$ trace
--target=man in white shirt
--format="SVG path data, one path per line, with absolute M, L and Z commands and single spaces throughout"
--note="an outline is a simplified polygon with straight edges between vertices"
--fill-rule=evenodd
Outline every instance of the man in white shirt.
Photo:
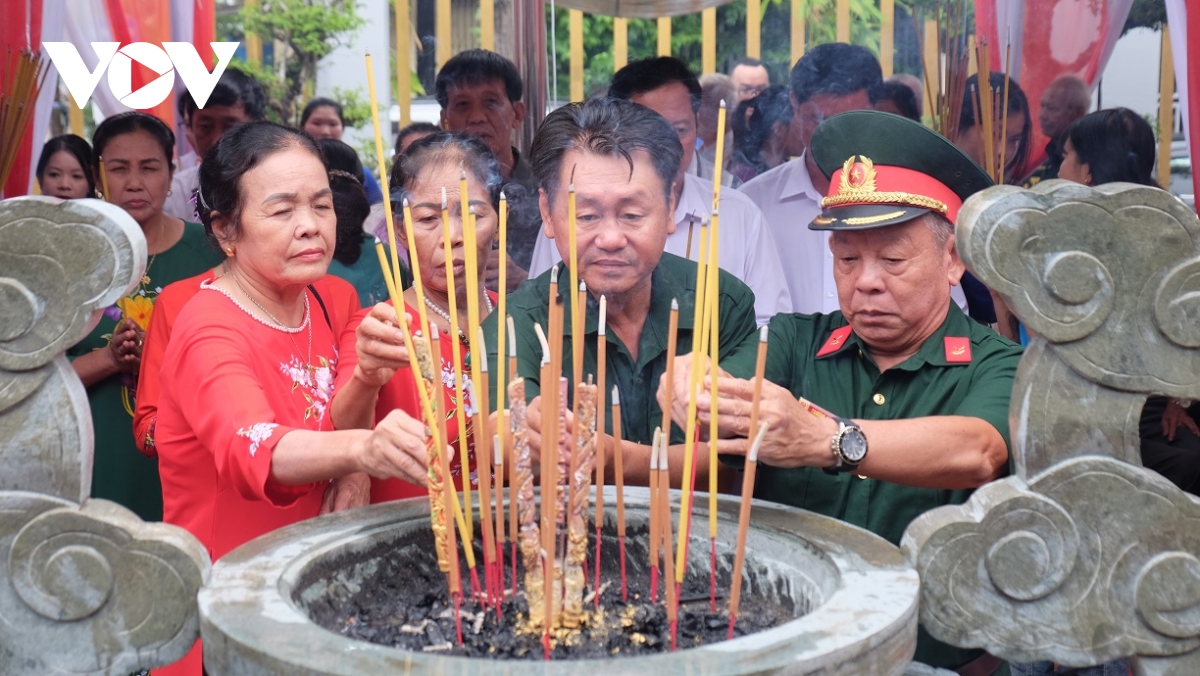
M 743 184 L 741 191 L 761 209 L 779 252 L 791 300 L 790 312 L 809 313 L 829 313 L 840 309 L 833 273 L 834 260 L 828 244 L 828 232 L 809 230 L 808 223 L 821 214 L 820 201 L 829 190 L 829 180 L 814 163 L 809 153 L 805 153 Z M 793 67 L 790 80 L 793 130 L 807 149 L 816 128 L 825 119 L 842 112 L 873 109 L 870 92 L 882 82 L 881 68 L 876 58 L 865 48 L 841 43 L 826 43 L 809 50 Z M 951 297 L 965 308 L 965 298 L 959 287 L 953 287 Z
M 668 234 L 665 251 L 695 260 L 698 256 L 701 226 L 711 221 L 713 182 L 688 173 L 695 147 L 697 113 L 701 95 L 700 83 L 683 62 L 672 57 L 658 57 L 630 63 L 614 75 L 609 91 L 611 98 L 630 100 L 653 110 L 666 119 L 679 136 L 684 152 L 674 188 L 677 202 L 674 218 L 674 231 Z M 720 267 L 746 283 L 755 293 L 755 318 L 761 326 L 777 313 L 788 311 L 791 305 L 780 259 L 761 212 L 752 202 L 735 190 L 725 188 L 721 193 L 719 243 Z M 543 272 L 560 260 L 557 249 L 543 231 L 535 247 L 530 269 L 531 278 Z

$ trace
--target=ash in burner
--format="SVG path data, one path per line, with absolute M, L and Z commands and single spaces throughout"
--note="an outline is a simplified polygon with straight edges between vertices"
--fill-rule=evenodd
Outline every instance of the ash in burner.
M 438 570 L 432 533 L 427 529 L 418 529 L 360 552 L 332 554 L 304 571 L 292 598 L 321 627 L 354 639 L 412 651 L 436 652 L 465 657 L 542 660 L 541 627 L 527 627 L 528 609 L 523 591 L 513 596 L 511 549 L 505 548 L 505 580 L 507 592 L 498 618 L 495 606 L 486 609 L 469 599 L 461 607 L 463 646 L 456 644 L 456 626 L 444 574 Z M 600 608 L 596 608 L 589 588 L 584 625 L 578 630 L 555 630 L 553 659 L 576 659 L 647 655 L 670 651 L 670 637 L 661 581 L 656 603 L 649 600 L 648 532 L 645 525 L 628 527 L 626 543 L 628 602 L 621 601 L 619 551 L 615 530 L 606 524 L 603 540 Z M 707 543 L 703 543 L 703 569 L 692 566 L 681 589 L 677 646 L 680 650 L 726 640 L 728 627 L 727 601 L 733 554 L 718 555 L 717 612 L 710 612 Z M 809 603 L 780 605 L 761 594 L 774 586 L 763 571 L 747 560 L 748 584 L 744 588 L 735 637 L 762 631 L 795 619 Z M 476 557 L 481 580 L 483 556 L 477 548 Z M 461 561 L 465 588 L 468 578 L 465 561 Z M 518 581 L 523 580 L 523 569 L 518 565 Z M 589 561 L 588 573 L 594 572 L 594 561 Z

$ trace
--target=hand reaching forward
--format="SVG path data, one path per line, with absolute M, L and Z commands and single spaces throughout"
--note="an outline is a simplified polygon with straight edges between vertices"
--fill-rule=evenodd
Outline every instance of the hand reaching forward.
M 384 303 L 376 304 L 356 329 L 356 350 L 358 362 L 356 369 L 356 377 L 366 384 L 378 388 L 383 387 L 392 377 L 396 371 L 409 365 L 409 356 L 403 342 L 403 335 L 396 323 L 396 314 L 391 305 Z
M 375 428 L 358 451 L 358 465 L 362 471 L 375 478 L 400 478 L 417 485 L 426 485 L 426 469 L 428 462 L 426 442 L 428 429 L 421 420 L 412 418 L 402 410 L 397 409 L 388 414 Z

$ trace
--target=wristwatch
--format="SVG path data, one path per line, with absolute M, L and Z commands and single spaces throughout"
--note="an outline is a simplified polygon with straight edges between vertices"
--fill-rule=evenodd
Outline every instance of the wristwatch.
M 824 471 L 832 474 L 856 471 L 861 463 L 865 459 L 868 449 L 867 439 L 861 428 L 848 419 L 844 418 L 835 418 L 839 426 L 838 431 L 833 435 L 831 444 L 836 463 Z

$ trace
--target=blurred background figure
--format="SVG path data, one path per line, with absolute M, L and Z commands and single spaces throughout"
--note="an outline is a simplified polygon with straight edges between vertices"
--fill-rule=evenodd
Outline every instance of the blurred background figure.
M 920 119 L 924 113 L 924 104 L 926 95 L 924 86 L 922 80 L 917 76 L 907 73 L 897 73 L 885 79 L 885 83 L 896 83 L 901 84 L 909 88 L 913 93 L 916 103 L 916 119 Z
M 42 194 L 67 199 L 76 199 L 96 196 L 96 183 L 92 171 L 94 162 L 91 146 L 81 137 L 71 134 L 56 137 L 47 142 L 43 148 L 36 167 L 36 177 Z
M 1090 89 L 1084 80 L 1072 74 L 1065 74 L 1053 80 L 1040 98 L 1039 123 L 1042 132 L 1049 140 L 1046 146 L 1047 159 L 1035 169 L 1025 183 L 1028 188 L 1042 180 L 1058 177 L 1059 168 L 1063 160 L 1064 133 L 1073 122 L 1085 115 L 1091 106 L 1091 96 Z
M 302 112 L 300 127 L 318 142 L 324 139 L 342 140 L 345 127 L 344 122 L 344 109 L 340 103 L 329 98 L 319 97 L 309 101 Z M 382 203 L 383 196 L 378 180 L 369 173 L 361 175 L 360 182 L 365 192 L 369 205 Z M 361 173 L 361 163 L 359 169 Z
M 730 69 L 729 74 L 735 88 L 738 103 L 759 95 L 771 84 L 768 70 L 760 60 L 754 58 L 746 57 L 736 61 Z
M 729 136 L 731 121 L 736 105 L 734 101 L 735 91 L 730 77 L 719 74 L 708 74 L 697 79 L 700 85 L 700 105 L 696 115 L 696 129 L 695 150 L 686 173 L 711 181 L 715 176 L 715 159 L 719 105 L 721 100 L 725 100 L 727 105 L 726 126 L 721 132 L 726 134 L 726 142 L 724 148 L 725 167 L 728 169 L 732 146 Z M 722 171 L 722 185 L 729 187 L 738 187 L 742 181 L 727 171 Z
M 329 167 L 329 182 L 333 195 L 333 204 L 337 222 L 335 246 L 328 272 L 347 281 L 355 288 L 362 306 L 368 307 L 388 299 L 388 291 L 374 248 L 374 238 L 363 231 L 363 224 L 370 212 L 363 181 L 366 174 L 355 150 L 343 142 L 329 137 L 317 142 Z
M 182 112 L 185 133 L 197 156 L 202 159 L 211 147 L 233 126 L 249 121 L 265 119 L 266 98 L 262 86 L 250 76 L 228 67 L 218 81 L 203 108 L 199 108 L 189 94 L 184 94 L 177 108 Z M 199 185 L 199 164 L 182 165 L 171 179 L 170 192 L 163 207 L 167 214 L 188 221 L 197 220 L 193 197 Z
M 208 271 L 221 262 L 219 251 L 209 243 L 202 227 L 165 213 L 163 207 L 172 182 L 175 136 L 160 119 L 141 112 L 127 112 L 107 118 L 98 126 L 93 137 L 96 156 L 94 171 L 99 176 L 102 161 L 110 194 L 104 199 L 124 209 L 138 224 L 146 240 L 148 262 L 136 289 L 107 309 L 89 336 L 66 352 L 86 389 L 96 434 L 91 497 L 106 498 L 127 507 L 149 522 L 162 520 L 162 495 L 156 462 L 138 452 L 133 436 L 133 417 L 136 404 L 144 336 L 159 294 L 168 284 Z
M 1016 79 L 1008 78 L 1008 99 L 1006 128 L 1003 132 L 1004 144 L 1004 184 L 1021 184 L 1022 172 L 1030 153 L 1032 126 L 1027 99 Z M 967 80 L 959 123 L 958 138 L 952 139 L 956 145 L 981 166 L 986 167 L 983 133 L 983 126 L 976 118 L 976 111 L 979 107 L 978 77 L 972 74 Z M 992 72 L 988 80 L 998 109 L 1003 98 L 1006 79 L 1004 73 Z M 994 145 L 995 158 L 992 163 L 997 164 L 1000 153 L 1000 143 Z M 998 118 L 992 128 L 1000 126 Z
M 398 156 L 404 154 L 411 145 L 422 138 L 441 131 L 436 125 L 426 122 L 415 122 L 400 129 L 397 134 L 395 147 L 393 161 L 398 161 Z
M 919 122 L 921 118 L 919 100 L 911 88 L 905 84 L 888 80 L 880 85 L 873 96 L 875 109 L 881 111 L 899 115 Z
M 1152 175 L 1155 163 L 1155 135 L 1148 122 L 1129 108 L 1113 108 L 1085 115 L 1069 126 L 1064 135 L 1063 159 L 1058 177 L 1092 186 L 1113 182 L 1128 182 L 1157 187 Z
M 792 108 L 787 87 L 780 85 L 773 85 L 754 98 L 744 101 L 737 107 L 736 114 L 731 116 L 734 121 L 734 150 L 731 157 L 729 172 L 742 181 L 747 181 L 780 165 L 803 152 L 803 147 L 791 133 Z

